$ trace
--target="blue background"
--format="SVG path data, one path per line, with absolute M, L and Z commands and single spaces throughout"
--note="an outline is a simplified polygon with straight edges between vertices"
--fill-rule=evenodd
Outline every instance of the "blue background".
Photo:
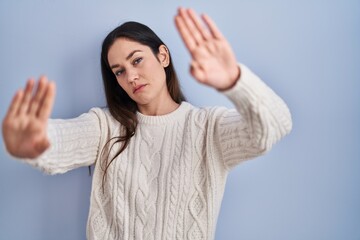
M 189 56 L 174 27 L 173 17 L 179 4 L 210 15 L 232 45 L 238 60 L 251 68 L 287 102 L 293 115 L 294 130 L 267 155 L 239 165 L 229 176 L 217 227 L 216 239 L 271 240 L 360 240 L 360 106 L 360 1 L 352 0 L 315 1 L 245 0 L 199 1 L 146 1 L 44 0 L 20 1 L 1 0 L 0 5 L 0 118 L 2 119 L 15 91 L 23 85 L 29 76 L 37 77 L 44 73 L 57 82 L 57 95 L 52 118 L 68 118 L 77 116 L 92 107 L 105 105 L 100 73 L 99 58 L 101 42 L 108 32 L 124 21 L 135 20 L 147 24 L 163 39 L 170 49 L 185 93 L 190 102 L 198 106 L 221 105 L 232 106 L 229 100 L 219 93 L 194 81 L 188 73 Z M 11 159 L 0 146 L 0 239 L 84 239 L 91 183 L 87 168 L 81 168 L 62 175 L 47 176 L 27 165 Z

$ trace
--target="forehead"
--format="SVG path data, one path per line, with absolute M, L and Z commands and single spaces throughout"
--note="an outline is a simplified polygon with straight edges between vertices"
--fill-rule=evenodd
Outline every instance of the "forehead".
M 150 48 L 147 46 L 139 43 L 135 41 L 123 38 L 118 38 L 120 39 L 115 40 L 111 47 L 109 48 L 108 55 L 108 60 L 113 59 L 126 59 L 126 58 L 132 51 L 137 50 L 144 51 L 142 52 L 150 51 Z

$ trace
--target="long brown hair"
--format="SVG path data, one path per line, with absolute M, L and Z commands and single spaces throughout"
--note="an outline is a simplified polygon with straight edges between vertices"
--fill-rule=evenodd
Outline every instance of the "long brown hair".
M 123 38 L 135 41 L 141 44 L 148 46 L 156 57 L 159 52 L 159 48 L 161 45 L 165 45 L 159 37 L 147 26 L 137 22 L 126 22 L 115 29 L 107 35 L 102 44 L 101 61 L 101 66 L 102 76 L 106 98 L 108 108 L 111 114 L 122 126 L 119 136 L 113 138 L 108 141 L 103 149 L 102 155 L 106 146 L 113 142 L 108 151 L 107 155 L 101 165 L 104 172 L 102 182 L 103 188 L 106 178 L 106 174 L 110 165 L 125 149 L 128 145 L 131 137 L 134 136 L 138 122 L 136 117 L 137 105 L 119 85 L 114 74 L 111 70 L 108 60 L 108 52 L 113 43 L 119 38 Z M 177 75 L 175 71 L 169 51 L 170 64 L 165 69 L 167 87 L 170 95 L 175 102 L 179 104 L 186 99 L 181 91 Z M 115 144 L 120 144 L 121 146 L 114 156 L 110 156 L 110 151 Z

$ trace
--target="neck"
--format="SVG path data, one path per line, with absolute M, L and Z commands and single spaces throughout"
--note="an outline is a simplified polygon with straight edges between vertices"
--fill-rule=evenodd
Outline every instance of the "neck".
M 147 104 L 142 105 L 138 104 L 138 109 L 141 114 L 151 116 L 159 116 L 168 114 L 176 110 L 179 106 L 179 104 L 174 101 L 169 95 L 166 99 L 159 99 L 155 104 L 154 102 Z

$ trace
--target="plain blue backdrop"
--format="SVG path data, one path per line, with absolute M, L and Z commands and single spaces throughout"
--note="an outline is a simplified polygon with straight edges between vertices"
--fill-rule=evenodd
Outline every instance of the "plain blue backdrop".
M 57 83 L 57 94 L 52 118 L 68 118 L 77 116 L 92 107 L 105 105 L 100 73 L 99 58 L 101 42 L 108 32 L 124 21 L 135 20 L 149 25 L 167 44 L 171 51 L 185 94 L 190 102 L 198 106 L 221 105 L 232 107 L 231 102 L 219 93 L 194 81 L 188 73 L 189 56 L 174 27 L 173 18 L 179 4 L 210 15 L 232 45 L 238 60 L 251 68 L 287 102 L 292 112 L 294 127 L 292 132 L 267 155 L 241 164 L 229 176 L 217 226 L 216 239 L 269 240 L 360 240 L 360 234 L 360 93 L 360 0 L 305 1 L 255 0 L 176 1 L 64 0 L 45 0 L 19 1 L 0 0 L 0 117 L 2 119 L 15 91 L 23 85 L 29 76 L 37 77 L 45 73 Z M 0 239 L 54 240 L 59 239 L 85 239 L 85 232 L 91 183 L 87 168 L 81 168 L 62 175 L 47 176 L 25 164 L 10 158 L 4 150 L 0 139 Z

